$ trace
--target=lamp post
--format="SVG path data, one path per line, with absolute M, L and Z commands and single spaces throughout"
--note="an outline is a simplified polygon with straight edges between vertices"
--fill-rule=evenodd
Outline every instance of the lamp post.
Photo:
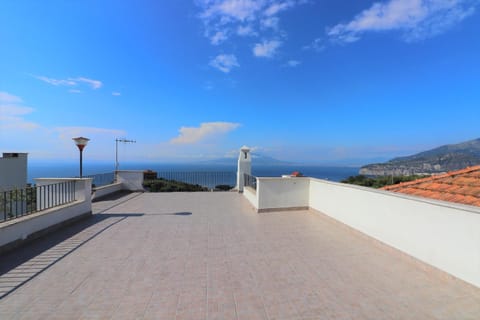
M 118 156 L 118 142 L 129 143 L 136 143 L 136 141 L 135 140 L 121 139 L 115 139 L 116 144 L 115 155 L 115 172 L 117 172 L 119 167 Z
M 73 139 L 78 148 L 80 152 L 80 178 L 84 177 L 83 176 L 83 160 L 82 155 L 84 147 L 85 147 L 90 139 L 83 137 L 82 137 L 73 138 Z

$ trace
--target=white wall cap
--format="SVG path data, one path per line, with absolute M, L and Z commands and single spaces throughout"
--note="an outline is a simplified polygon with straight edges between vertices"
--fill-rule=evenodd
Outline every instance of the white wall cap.
M 474 206 L 458 203 L 446 201 L 438 200 L 430 198 L 423 197 L 400 193 L 401 192 L 396 192 L 368 187 L 326 180 L 315 178 L 309 178 L 313 181 L 316 181 L 327 184 L 331 184 L 346 188 L 357 189 L 372 193 L 382 194 L 394 197 L 406 199 L 419 202 L 427 203 L 438 206 L 456 209 L 471 212 L 476 214 L 480 214 L 480 207 Z
M 93 180 L 93 178 L 34 178 L 34 180 L 40 180 L 45 181 L 43 180 L 62 181 L 72 181 Z

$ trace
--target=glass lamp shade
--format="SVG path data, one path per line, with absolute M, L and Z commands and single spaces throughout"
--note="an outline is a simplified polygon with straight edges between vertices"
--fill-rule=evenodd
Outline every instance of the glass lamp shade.
M 90 139 L 83 137 L 82 137 L 73 138 L 73 139 L 78 148 L 82 151 L 83 149 L 87 144 Z

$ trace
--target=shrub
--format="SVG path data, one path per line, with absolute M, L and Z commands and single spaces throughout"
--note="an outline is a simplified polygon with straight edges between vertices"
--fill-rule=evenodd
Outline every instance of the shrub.
M 208 191 L 208 188 L 203 187 L 197 184 L 191 184 L 178 181 L 174 180 L 169 180 L 162 178 L 157 179 L 145 181 L 143 185 L 145 189 L 151 192 L 191 192 L 204 191 Z

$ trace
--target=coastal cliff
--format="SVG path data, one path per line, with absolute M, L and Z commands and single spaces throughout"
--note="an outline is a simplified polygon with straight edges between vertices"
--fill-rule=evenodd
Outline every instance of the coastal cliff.
M 385 163 L 371 164 L 364 166 L 360 169 L 359 174 L 370 176 L 389 176 L 434 174 L 456 170 L 471 166 L 480 164 L 480 139 L 476 139 L 456 144 L 446 145 L 410 156 L 395 158 Z

